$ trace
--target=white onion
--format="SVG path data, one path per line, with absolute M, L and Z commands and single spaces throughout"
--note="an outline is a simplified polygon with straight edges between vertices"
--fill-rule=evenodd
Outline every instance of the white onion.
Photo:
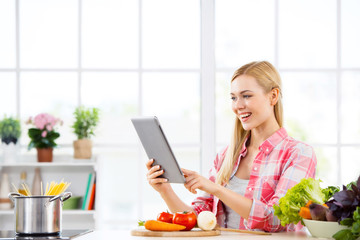
M 211 230 L 215 228 L 216 224 L 217 223 L 215 214 L 209 211 L 203 211 L 201 212 L 200 212 L 197 218 L 197 223 L 198 227 L 202 229 L 203 230 Z

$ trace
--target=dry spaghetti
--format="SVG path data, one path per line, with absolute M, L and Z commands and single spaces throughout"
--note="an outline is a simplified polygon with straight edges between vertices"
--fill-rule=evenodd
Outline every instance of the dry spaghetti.
M 41 195 L 46 196 L 53 196 L 58 195 L 66 191 L 66 189 L 72 184 L 68 182 L 64 182 L 63 179 L 60 183 L 53 181 L 51 181 L 49 185 L 49 183 L 46 184 L 46 189 L 44 194 L 43 191 L 43 185 L 41 181 Z M 26 183 L 22 183 L 22 186 L 25 192 L 24 194 L 23 194 L 18 190 L 14 184 L 12 184 L 16 192 L 17 192 L 23 195 L 28 196 L 32 196 L 30 189 Z

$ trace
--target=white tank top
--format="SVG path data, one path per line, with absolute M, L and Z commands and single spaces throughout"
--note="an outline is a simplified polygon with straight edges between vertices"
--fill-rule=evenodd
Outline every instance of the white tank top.
M 250 180 L 241 179 L 237 177 L 234 175 L 229 181 L 229 182 L 225 187 L 243 196 L 244 196 L 246 188 L 247 188 L 249 181 Z M 226 220 L 227 228 L 229 228 L 238 229 L 240 224 L 240 215 L 224 204 Z

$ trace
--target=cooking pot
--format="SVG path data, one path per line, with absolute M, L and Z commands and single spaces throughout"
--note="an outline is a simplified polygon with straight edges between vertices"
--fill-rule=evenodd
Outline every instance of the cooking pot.
M 63 202 L 70 198 L 72 194 L 69 192 L 64 193 L 54 196 L 25 196 L 18 193 L 9 193 L 8 197 L 12 200 L 15 206 L 14 210 L 16 218 L 16 225 L 15 232 L 18 234 L 57 234 L 61 232 L 62 228 L 62 208 Z

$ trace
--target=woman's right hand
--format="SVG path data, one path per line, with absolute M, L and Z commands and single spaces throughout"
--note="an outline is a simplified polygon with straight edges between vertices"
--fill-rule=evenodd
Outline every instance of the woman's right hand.
M 171 188 L 170 184 L 167 184 L 168 179 L 164 178 L 157 178 L 164 173 L 164 170 L 158 165 L 151 166 L 154 162 L 154 159 L 150 159 L 146 164 L 148 171 L 146 175 L 149 183 L 154 189 L 160 193 L 165 192 L 170 186 Z

